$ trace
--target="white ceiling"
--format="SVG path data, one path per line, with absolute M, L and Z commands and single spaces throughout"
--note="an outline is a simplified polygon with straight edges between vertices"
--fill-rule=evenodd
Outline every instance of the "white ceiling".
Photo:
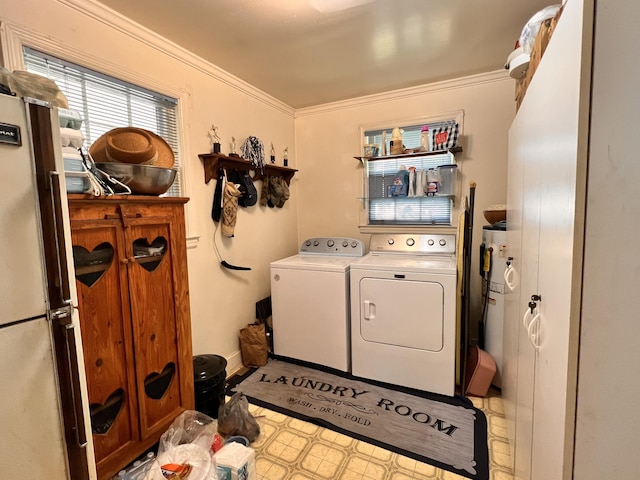
M 103 4 L 221 68 L 292 107 L 300 108 L 501 69 L 527 21 L 538 11 L 551 3 L 545 0 L 98 0 Z

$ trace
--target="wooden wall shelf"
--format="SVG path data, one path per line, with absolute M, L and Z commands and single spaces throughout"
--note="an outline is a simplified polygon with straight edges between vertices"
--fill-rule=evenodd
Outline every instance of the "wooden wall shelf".
M 209 183 L 210 179 L 217 179 L 218 168 L 224 168 L 235 169 L 243 171 L 253 171 L 252 177 L 253 181 L 259 180 L 266 176 L 280 176 L 289 184 L 297 169 L 295 169 L 269 164 L 265 165 L 263 169 L 257 169 L 248 161 L 238 156 L 231 156 L 215 153 L 209 153 L 205 154 L 199 154 L 199 158 L 202 160 L 205 174 L 205 183 Z

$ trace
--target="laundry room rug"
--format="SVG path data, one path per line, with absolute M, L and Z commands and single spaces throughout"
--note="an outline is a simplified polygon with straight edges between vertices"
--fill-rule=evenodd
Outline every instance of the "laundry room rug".
M 446 396 L 412 390 L 362 379 L 340 372 L 316 368 L 307 364 L 270 358 L 267 365 L 228 380 L 228 393 L 242 392 L 251 403 L 303 420 L 311 422 L 383 448 L 474 480 L 489 480 L 486 416 L 466 398 Z

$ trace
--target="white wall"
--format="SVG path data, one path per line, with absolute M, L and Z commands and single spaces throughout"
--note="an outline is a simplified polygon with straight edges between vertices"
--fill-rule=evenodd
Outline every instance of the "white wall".
M 289 165 L 296 169 L 293 110 L 214 66 L 210 65 L 91 1 L 81 0 L 23 0 L 19 1 L 0 0 L 0 17 L 2 24 L 3 64 L 10 69 L 21 68 L 21 45 L 24 44 L 71 61 L 179 98 L 181 113 L 181 151 L 185 174 L 185 195 L 191 199 L 187 206 L 189 275 L 194 354 L 215 353 L 229 358 L 229 371 L 240 364 L 238 334 L 240 328 L 255 320 L 255 302 L 269 295 L 269 262 L 293 253 L 297 250 L 297 196 L 294 183 L 291 198 L 281 210 L 257 206 L 239 211 L 234 239 L 222 239 L 219 230 L 216 236 L 222 257 L 230 263 L 253 267 L 250 272 L 233 273 L 221 267 L 213 249 L 214 224 L 210 217 L 215 181 L 205 185 L 203 168 L 198 154 L 210 151 L 208 131 L 212 122 L 219 127 L 223 153 L 228 153 L 231 136 L 235 136 L 239 146 L 248 135 L 258 136 L 268 146 L 272 141 L 280 150 L 289 145 Z
M 348 236 L 362 239 L 368 245 L 369 234 L 360 234 L 358 226 L 362 216 L 363 167 L 354 157 L 361 154 L 361 127 L 374 126 L 390 127 L 406 124 L 411 120 L 464 110 L 464 134 L 459 142 L 465 151 L 455 156 L 461 172 L 462 197 L 469 196 L 469 181 L 476 181 L 475 209 L 473 238 L 472 297 L 472 312 L 479 316 L 481 280 L 478 271 L 478 252 L 482 237 L 482 226 L 487 224 L 481 211 L 491 204 L 506 204 L 507 152 L 507 132 L 515 114 L 514 81 L 502 71 L 361 98 L 296 111 L 295 128 L 300 187 L 298 193 L 299 198 L 298 241 L 315 236 Z M 453 216 L 457 225 L 458 213 Z

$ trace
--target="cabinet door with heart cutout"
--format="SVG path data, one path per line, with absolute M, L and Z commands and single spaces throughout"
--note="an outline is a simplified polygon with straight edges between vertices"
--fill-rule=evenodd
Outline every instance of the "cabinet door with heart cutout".
M 119 222 L 112 220 L 82 220 L 72 222 L 72 241 L 85 364 L 95 456 L 98 461 L 115 454 L 123 446 L 138 441 L 139 435 L 135 375 L 129 366 L 134 364 L 134 353 L 132 349 L 132 333 L 128 295 L 124 295 L 128 290 L 123 230 Z
M 170 218 L 142 218 L 131 221 L 127 234 L 127 253 L 133 259 L 128 266 L 132 323 L 136 353 L 136 373 L 140 415 L 140 425 L 143 438 L 180 413 L 183 403 L 181 385 L 185 379 L 181 379 L 179 368 L 181 364 L 176 319 L 176 287 L 172 223 Z

